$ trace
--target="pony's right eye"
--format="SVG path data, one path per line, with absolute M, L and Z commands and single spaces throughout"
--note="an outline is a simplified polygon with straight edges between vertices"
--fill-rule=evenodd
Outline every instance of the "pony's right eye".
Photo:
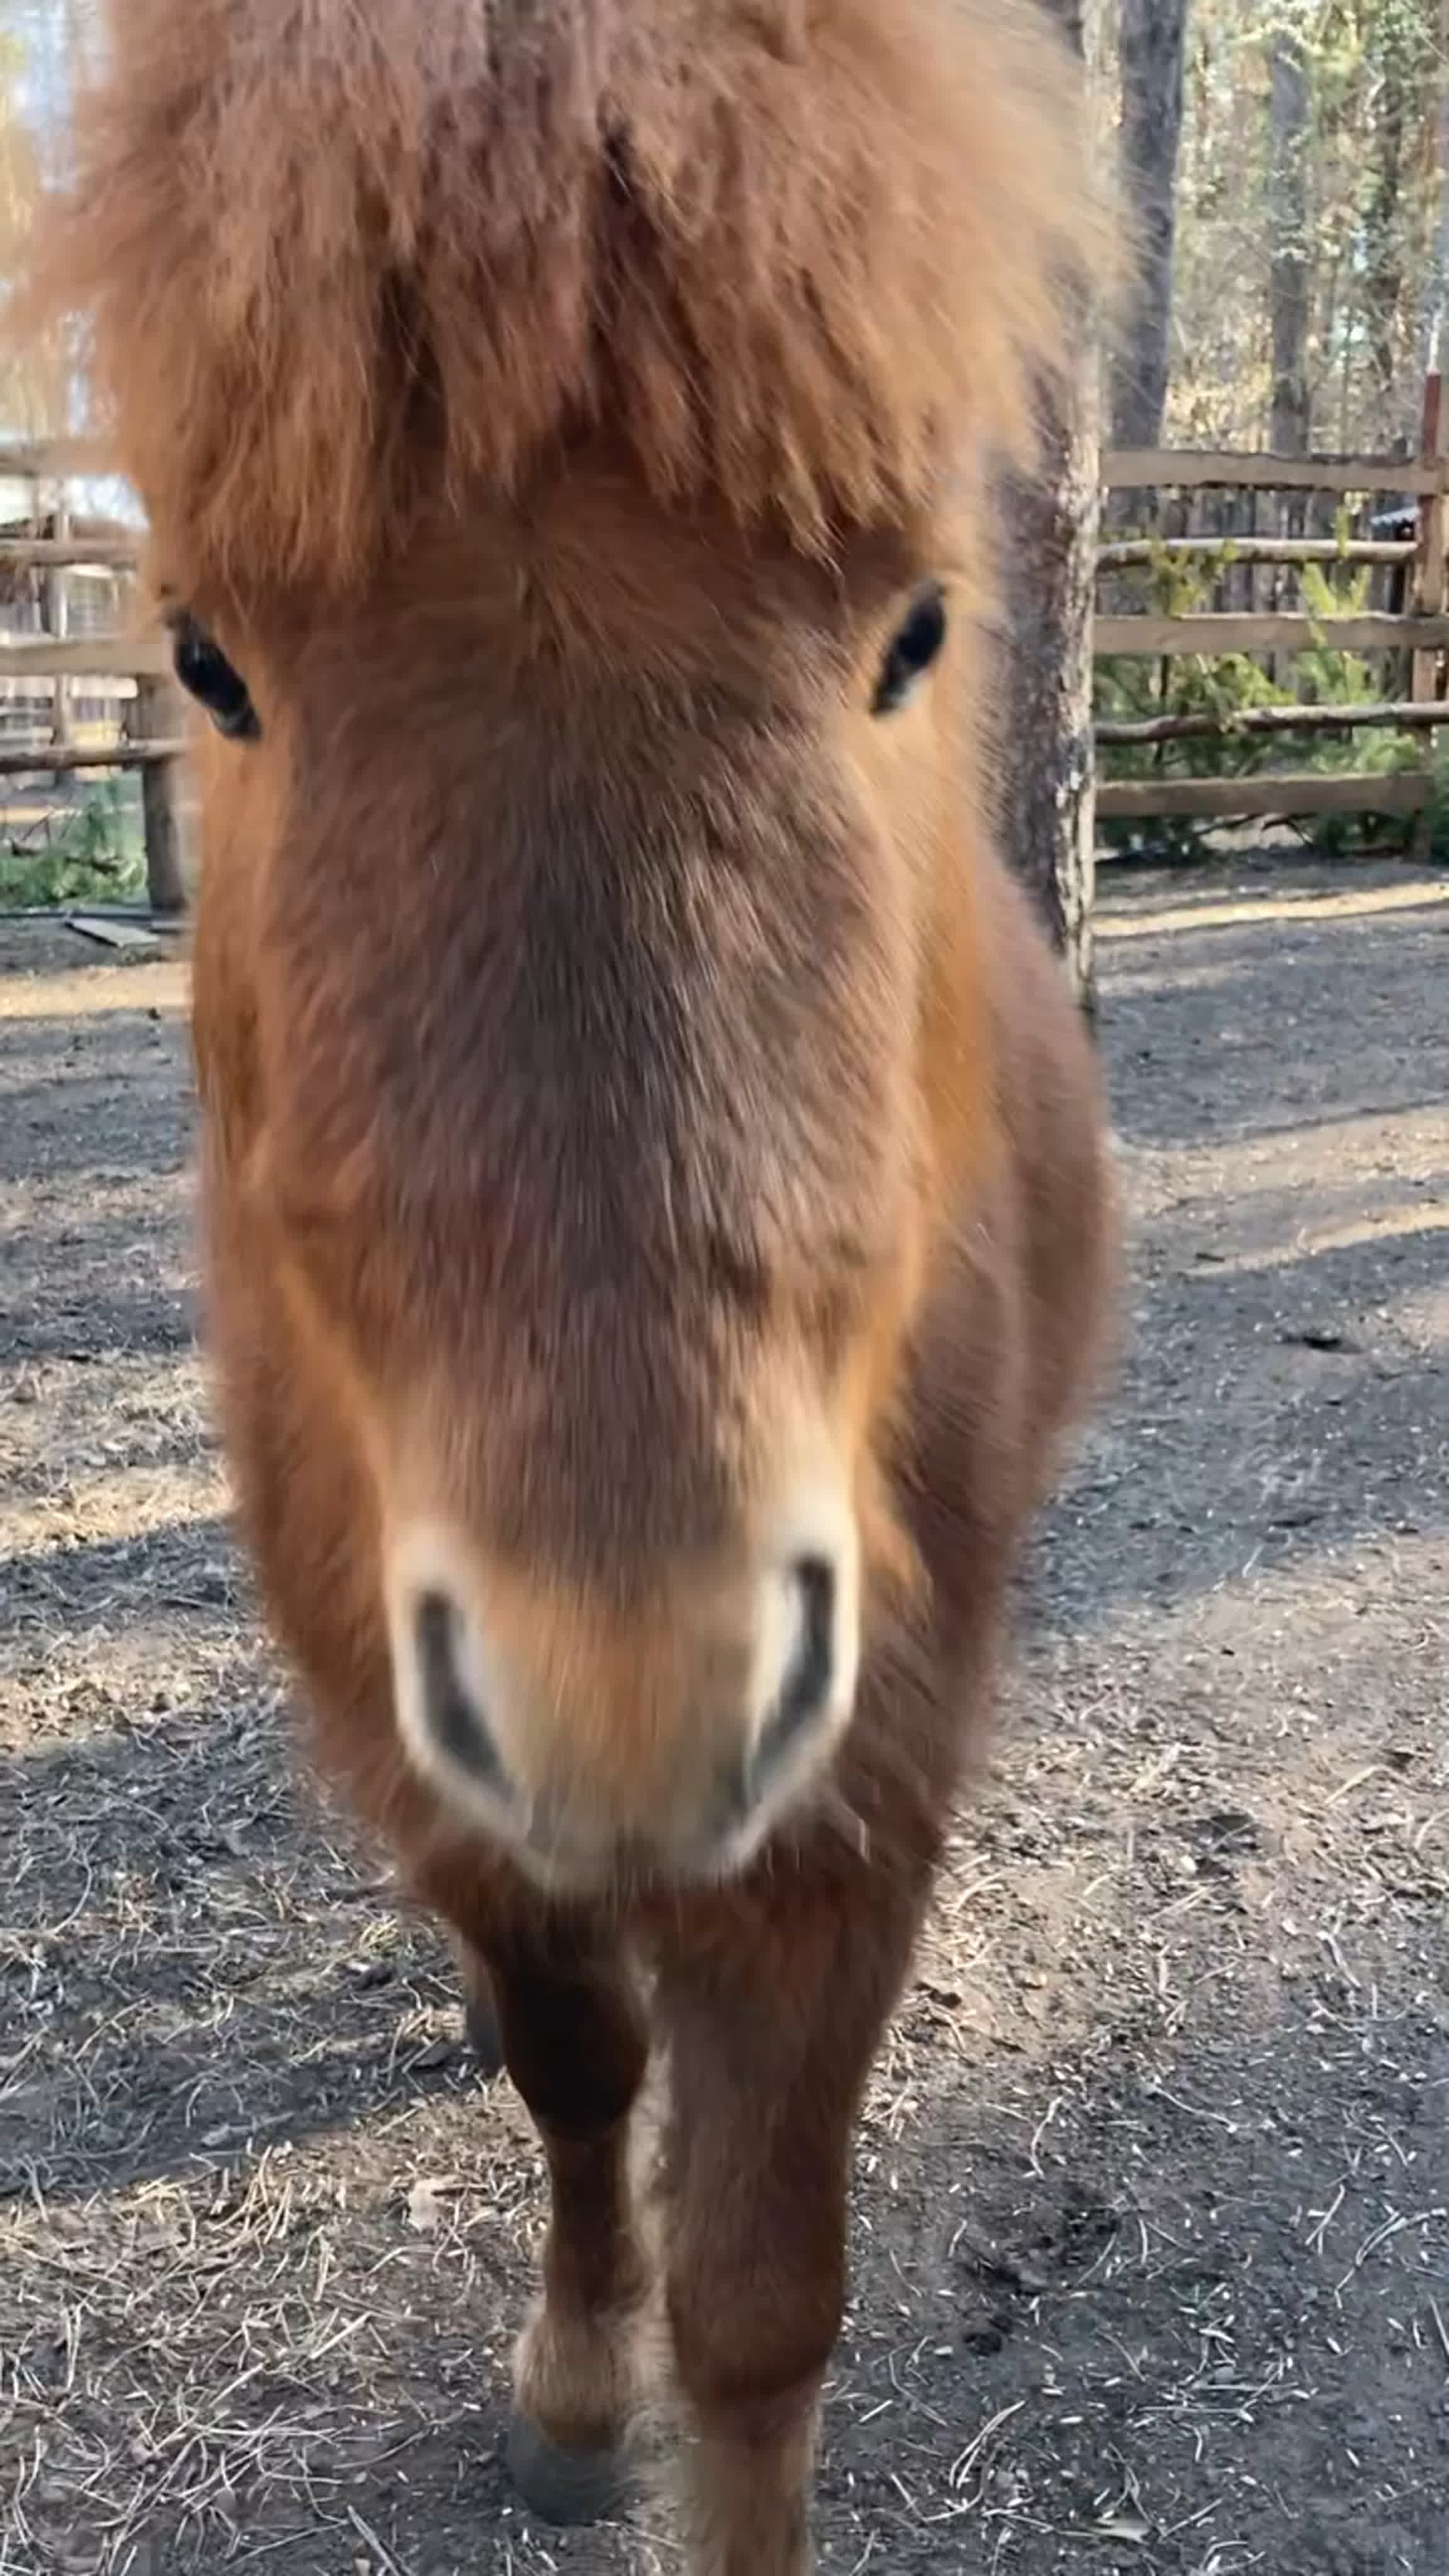
M 247 685 L 213 639 L 187 611 L 172 622 L 174 668 L 180 685 L 203 707 L 220 733 L 229 740 L 246 743 L 259 739 L 260 728 Z
M 916 593 L 882 661 L 872 702 L 872 712 L 878 716 L 892 713 L 908 702 L 917 684 L 942 651 L 948 627 L 945 594 L 941 584 L 932 581 Z

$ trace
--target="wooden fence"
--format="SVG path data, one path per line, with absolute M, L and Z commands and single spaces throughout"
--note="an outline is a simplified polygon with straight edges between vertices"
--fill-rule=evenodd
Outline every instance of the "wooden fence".
M 1238 653 L 1289 656 L 1317 647 L 1405 656 L 1411 679 L 1408 698 L 1353 706 L 1271 706 L 1227 714 L 1169 714 L 1097 722 L 1097 746 L 1148 746 L 1183 740 L 1394 726 L 1424 735 L 1449 719 L 1444 689 L 1449 640 L 1446 527 L 1449 522 L 1449 408 L 1436 375 L 1427 382 L 1418 457 L 1297 458 L 1208 451 L 1112 451 L 1103 460 L 1103 486 L 1115 495 L 1246 491 L 1338 497 L 1392 494 L 1412 505 L 1413 536 L 1274 534 L 1171 536 L 1168 550 L 1210 566 L 1345 564 L 1386 567 L 1403 585 L 1404 606 L 1318 619 L 1300 610 L 1098 613 L 1094 645 L 1098 657 Z M 140 562 L 141 536 L 76 528 L 66 496 L 76 476 L 105 476 L 110 459 L 93 440 L 0 445 L 0 475 L 33 487 L 29 526 L 0 535 L 0 573 L 37 575 L 45 610 L 40 634 L 0 633 L 0 691 L 28 683 L 51 691 L 47 739 L 0 740 L 0 777 L 141 772 L 148 897 L 156 913 L 179 913 L 185 903 L 179 772 L 185 733 L 166 637 L 139 617 L 131 630 L 91 636 L 69 631 L 66 574 L 106 567 L 124 580 Z M 1433 793 L 1433 773 L 1426 767 L 1375 775 L 1318 773 L 1102 781 L 1096 803 L 1103 818 L 1243 818 L 1367 810 L 1423 819 Z M 73 738 L 67 718 L 67 689 L 84 680 L 130 690 L 122 711 L 84 740 Z M 1099 549 L 1099 574 L 1121 575 L 1161 558 L 1161 537 L 1108 534 Z M 56 497 L 49 512 L 41 504 L 46 486 Z
M 1103 457 L 1103 487 L 1110 494 L 1224 491 L 1330 496 L 1394 496 L 1413 505 L 1414 535 L 1108 535 L 1098 550 L 1099 578 L 1172 557 L 1211 568 L 1263 564 L 1300 569 L 1306 564 L 1390 567 L 1397 575 L 1403 606 L 1316 618 L 1302 610 L 1097 613 L 1094 640 L 1096 657 L 1238 654 L 1290 657 L 1314 649 L 1402 656 L 1409 695 L 1353 706 L 1285 705 L 1214 714 L 1160 714 L 1142 719 L 1098 720 L 1097 749 L 1283 733 L 1343 734 L 1360 727 L 1398 727 L 1423 736 L 1449 719 L 1444 691 L 1449 619 L 1446 585 L 1446 516 L 1449 512 L 1449 405 L 1437 373 L 1426 380 L 1419 455 L 1405 459 L 1386 457 L 1309 458 L 1192 451 L 1110 451 Z M 1435 793 L 1434 772 L 1428 765 L 1384 773 L 1277 772 L 1240 777 L 1160 777 L 1100 781 L 1095 802 L 1102 818 L 1239 818 L 1365 811 L 1416 818 L 1420 837 Z
M 148 618 L 103 634 L 74 632 L 69 614 L 73 584 L 66 576 L 105 569 L 123 580 L 138 567 L 143 539 L 120 528 L 103 534 L 75 524 L 68 495 L 75 476 L 105 476 L 110 459 L 93 440 L 66 439 L 0 446 L 0 478 L 30 488 L 30 510 L 0 533 L 0 574 L 12 607 L 0 609 L 0 694 L 17 712 L 19 738 L 0 734 L 0 779 L 130 771 L 140 772 L 148 900 L 154 913 L 177 914 L 186 906 L 178 765 L 184 750 L 184 728 L 167 639 Z M 72 731 L 69 694 L 83 686 L 105 703 L 100 722 Z M 25 575 L 38 575 L 39 632 L 17 632 Z M 48 721 L 29 705 L 36 691 L 47 696 Z

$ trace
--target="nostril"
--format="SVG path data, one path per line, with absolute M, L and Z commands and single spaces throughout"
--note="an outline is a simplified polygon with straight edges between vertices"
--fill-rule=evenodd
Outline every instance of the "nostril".
M 453 1602 L 443 1593 L 431 1589 L 420 1594 L 414 1606 L 413 1624 L 425 1722 L 438 1747 L 477 1781 L 500 1795 L 507 1794 L 508 1780 L 486 1720 L 460 1671 L 460 1616 Z
M 797 1656 L 786 1682 L 784 1698 L 811 1715 L 829 1698 L 834 1676 L 834 1646 L 836 1583 L 834 1568 L 827 1560 L 808 1557 L 798 1560 L 793 1570 L 803 1606 L 803 1627 Z
M 835 1675 L 836 1576 L 833 1566 L 821 1557 L 801 1557 L 790 1567 L 789 1579 L 796 1588 L 796 1642 L 777 1697 L 760 1736 L 752 1765 L 756 1785 L 760 1784 L 801 1738 L 809 1733 L 829 1704 Z

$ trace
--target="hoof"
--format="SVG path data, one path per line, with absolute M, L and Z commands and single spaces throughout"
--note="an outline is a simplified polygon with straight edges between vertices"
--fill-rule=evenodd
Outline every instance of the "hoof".
M 630 2484 L 623 2450 L 617 2447 L 589 2449 L 565 2447 L 552 2441 L 533 2421 L 516 2411 L 510 2417 L 506 2448 L 506 2465 L 512 2483 L 522 2502 L 541 2519 L 556 2526 L 577 2526 L 620 2515 L 629 2501 Z
M 465 2030 L 471 2052 L 485 2081 L 495 2079 L 503 2071 L 504 2059 L 497 2024 L 491 2009 L 485 2002 L 474 2000 L 467 2005 L 465 2013 Z

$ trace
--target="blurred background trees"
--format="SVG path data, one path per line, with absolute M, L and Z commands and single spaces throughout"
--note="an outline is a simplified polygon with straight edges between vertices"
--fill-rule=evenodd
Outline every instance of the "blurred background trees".
M 1107 410 L 1113 442 L 1264 446 L 1274 441 L 1361 451 L 1415 438 L 1424 363 L 1435 321 L 1449 294 L 1449 211 L 1444 178 L 1449 0 L 1101 0 L 1093 50 L 1106 134 L 1116 131 L 1127 192 L 1138 208 L 1145 284 L 1132 333 L 1112 369 Z M 0 223 L 11 232 L 56 148 L 68 85 L 98 35 L 98 0 L 0 0 Z
M 1189 531 L 1186 506 L 1142 489 L 1109 495 L 1108 534 L 1148 533 L 1170 551 L 1160 560 L 1093 582 L 1099 444 L 1409 456 L 1419 445 L 1426 373 L 1437 361 L 1449 287 L 1449 0 L 1042 0 L 1091 67 L 1102 151 L 1115 157 L 1140 244 L 1139 292 L 1101 373 L 1085 368 L 1076 399 L 1048 413 L 1044 477 L 1005 496 L 1012 616 L 1001 768 L 1006 834 L 1089 998 L 1094 719 L 1192 713 L 1199 698 L 1256 704 L 1299 694 L 1352 704 L 1377 674 L 1343 653 L 1278 662 L 1271 653 L 1092 664 L 1091 607 L 1192 604 L 1242 610 L 1300 606 L 1321 620 L 1386 602 L 1391 576 L 1338 566 L 1291 571 L 1220 557 L 1210 573 L 1170 553 Z M 0 280 L 63 144 L 67 100 L 100 34 L 101 0 L 0 0 Z M 86 426 L 84 345 L 77 342 L 0 366 L 0 434 Z M 1192 527 L 1238 537 L 1369 533 L 1329 499 L 1219 494 L 1198 505 Z M 1113 751 L 1108 775 L 1220 764 L 1223 744 Z M 70 496 L 77 507 L 124 518 L 127 496 L 98 485 Z M 1372 756 L 1390 767 L 1418 753 L 1384 734 Z M 0 493 L 12 522 L 54 496 Z M 1270 745 L 1231 747 L 1244 768 L 1273 756 Z M 1355 757 L 1352 746 L 1321 745 L 1322 758 Z
M 1160 432 L 1127 438 L 1128 415 L 1113 402 L 1117 442 L 1377 452 L 1416 442 L 1424 369 L 1449 289 L 1449 206 L 1445 176 L 1449 9 L 1443 0 L 1110 0 L 1102 78 L 1118 112 L 1123 172 L 1149 251 L 1135 334 L 1136 380 L 1150 385 L 1152 353 L 1164 342 L 1168 355 Z M 1172 155 L 1174 39 L 1181 45 L 1181 114 L 1178 150 Z M 1170 285 L 1159 247 L 1170 226 Z

